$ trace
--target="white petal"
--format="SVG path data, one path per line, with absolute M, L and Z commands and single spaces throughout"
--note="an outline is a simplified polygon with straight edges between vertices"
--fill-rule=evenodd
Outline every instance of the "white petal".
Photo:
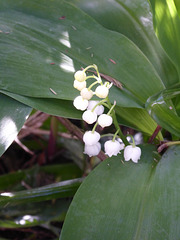
M 134 147 L 133 151 L 133 155 L 131 159 L 132 159 L 133 162 L 138 163 L 139 158 L 140 160 L 141 154 L 141 149 L 138 147 Z
M 98 155 L 101 149 L 101 145 L 98 141 L 95 145 L 86 145 L 85 144 L 84 153 L 90 156 L 91 158 L 91 156 L 95 156 Z
M 74 85 L 73 83 L 74 88 L 75 88 L 80 91 L 85 88 L 86 88 L 86 81 L 80 82 L 76 80 L 74 80 Z
M 91 124 L 95 122 L 96 122 L 97 118 L 97 114 L 96 113 L 91 111 L 92 110 L 88 110 L 84 112 L 82 116 L 82 119 L 89 124 Z
M 125 161 L 129 161 L 130 160 L 133 153 L 132 146 L 133 145 L 129 145 L 125 147 L 124 152 L 124 157 Z
M 75 72 L 74 76 L 75 80 L 80 81 L 78 82 L 82 82 L 86 80 L 86 73 L 84 71 L 78 70 L 80 71 Z
M 104 107 L 101 105 L 100 105 L 96 106 L 96 107 L 94 110 L 94 111 L 97 115 L 101 115 L 104 111 Z M 100 102 L 98 101 L 90 100 L 88 104 L 88 108 L 86 109 L 91 110 L 95 107 L 95 105 L 96 105 Z
M 98 142 L 100 138 L 100 134 L 99 133 L 95 131 L 93 134 L 92 131 L 86 131 L 84 135 L 83 136 L 83 140 L 86 145 L 94 145 Z
M 80 93 L 83 98 L 89 100 L 91 99 L 93 95 L 93 91 L 92 90 L 88 90 L 88 88 L 83 88 Z
M 106 114 L 103 114 L 99 116 L 98 119 L 98 123 L 102 128 L 110 126 L 112 123 L 113 122 L 112 117 Z
M 73 102 L 73 104 L 75 107 L 76 108 L 79 110 L 82 110 L 83 111 L 87 108 L 88 104 L 88 100 L 82 98 L 82 96 L 79 96 L 75 98 Z
M 96 96 L 98 96 L 100 98 L 106 98 L 108 95 L 109 91 L 108 87 L 107 87 L 103 85 L 99 86 L 98 86 L 95 91 Z
M 106 141 L 104 145 L 105 153 L 107 155 L 110 157 L 114 155 L 114 156 L 118 156 L 117 155 L 120 151 L 121 149 L 122 151 L 122 147 L 121 144 L 117 141 L 115 139 L 114 143 L 112 140 L 108 140 L 110 141 Z
M 124 157 L 125 161 L 129 161 L 130 159 L 134 162 L 137 163 L 141 156 L 141 149 L 138 147 L 137 146 L 133 147 L 132 145 L 129 145 L 125 147 L 124 152 Z

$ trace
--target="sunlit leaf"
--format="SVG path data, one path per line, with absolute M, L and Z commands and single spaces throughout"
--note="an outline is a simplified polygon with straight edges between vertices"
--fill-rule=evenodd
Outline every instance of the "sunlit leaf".
M 63 240 L 76 240 L 82 239 L 91 240 L 95 239 L 114 240 L 121 239 L 150 240 L 154 239 L 163 240 L 174 240 L 179 239 L 180 233 L 180 214 L 179 210 L 180 204 L 179 200 L 180 196 L 179 187 L 179 174 L 180 166 L 179 162 L 180 146 L 170 148 L 162 157 L 160 162 L 157 154 L 153 153 L 154 149 L 152 146 L 141 146 L 142 150 L 142 155 L 140 160 L 137 164 L 130 162 L 123 163 L 123 158 L 122 153 L 120 156 L 107 159 L 102 163 L 88 176 L 80 187 L 74 198 L 67 214 L 60 239 Z
M 146 109 L 147 109 L 151 117 L 161 126 L 170 132 L 179 137 L 180 137 L 180 118 L 177 114 L 175 108 L 174 110 L 174 106 L 172 105 L 167 104 L 167 100 L 172 99 L 172 98 L 180 95 L 180 88 L 176 88 L 176 89 L 165 90 L 149 98 L 146 105 Z
M 32 110 L 33 109 L 9 97 L 2 94 L 0 94 L 0 157 L 4 152 L 10 145 L 13 142 L 22 126 Z
M 105 29 L 91 18 L 74 6 L 63 1 L 39 2 L 38 0 L 28 1 L 17 1 L 13 2 L 9 0 L 5 1 L 0 0 L 1 10 L 0 17 L 2 26 L 0 43 L 1 49 L 1 69 L 0 88 L 18 94 L 33 97 L 56 98 L 60 99 L 71 100 L 77 95 L 77 91 L 72 87 L 73 79 L 73 74 L 75 70 L 88 65 L 94 63 L 99 67 L 101 73 L 108 75 L 122 82 L 124 87 L 136 98 L 144 104 L 147 98 L 156 92 L 164 89 L 164 85 L 154 68 L 141 51 L 132 42 L 122 35 Z M 51 89 L 57 93 L 54 95 Z
M 159 75 L 163 81 L 166 86 L 170 86 L 178 81 L 178 76 L 177 71 L 163 49 L 158 40 L 156 36 L 153 28 L 153 24 L 151 7 L 148 1 L 140 0 L 133 1 L 115 0 L 108 1 L 100 0 L 91 0 L 91 2 L 88 0 L 68 0 L 82 9 L 96 20 L 105 27 L 111 30 L 121 33 L 127 37 L 137 45 L 146 56 L 153 65 Z
M 151 6 L 152 4 L 153 15 L 154 25 L 156 33 L 161 43 L 165 50 L 172 60 L 176 66 L 180 77 L 180 68 L 179 64 L 180 60 L 180 20 L 176 7 L 180 5 L 176 2 L 176 6 L 173 0 L 165 0 L 167 1 L 161 0 L 150 0 Z

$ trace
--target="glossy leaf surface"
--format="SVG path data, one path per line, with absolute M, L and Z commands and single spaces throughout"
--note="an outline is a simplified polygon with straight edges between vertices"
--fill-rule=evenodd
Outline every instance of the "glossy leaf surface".
M 178 0 L 177 2 L 176 0 L 176 5 L 175 4 L 174 0 L 165 0 L 167 1 L 161 0 L 150 0 L 150 2 L 152 6 L 154 22 L 154 25 L 156 33 L 163 47 L 172 60 L 175 64 L 179 73 L 179 77 L 180 75 L 180 68 L 179 64 L 180 60 L 180 18 L 178 14 L 176 6 L 177 6 L 179 6 Z
M 1 156 L 14 140 L 22 126 L 32 110 L 32 108 L 25 105 L 9 97 L 2 94 L 0 94 L 0 156 Z
M 176 88 L 176 89 L 165 90 L 149 98 L 146 105 L 147 111 L 148 111 L 150 116 L 161 126 L 170 132 L 179 137 L 180 137 L 180 118 L 177 114 L 175 108 L 174 110 L 174 106 L 167 103 L 168 100 L 180 95 L 180 88 Z
M 170 148 L 162 157 L 158 163 L 158 156 L 153 154 L 153 146 L 142 146 L 142 153 L 141 160 L 136 164 L 129 162 L 122 163 L 123 158 L 122 155 L 108 159 L 99 165 L 86 179 L 81 186 L 76 194 L 67 214 L 60 240 L 81 239 L 91 240 L 96 239 L 108 239 L 115 240 L 119 239 L 150 240 L 154 239 L 163 240 L 175 240 L 179 238 L 180 234 L 179 223 L 180 225 L 179 200 L 180 195 L 179 188 L 179 173 L 180 167 L 179 162 L 180 146 Z
M 0 207 L 3 207 L 7 205 L 15 205 L 19 203 L 36 202 L 37 202 L 59 198 L 70 197 L 74 196 L 75 193 L 80 185 L 82 181 L 82 179 L 75 179 L 71 180 L 63 181 L 62 182 L 51 184 L 43 187 L 27 190 L 12 193 L 10 192 L 1 193 L 0 196 Z
M 73 72 L 81 66 L 86 66 L 93 63 L 97 64 L 100 70 L 104 74 L 109 75 L 121 82 L 133 95 L 143 103 L 151 95 L 163 89 L 164 85 L 152 65 L 143 54 L 132 42 L 122 35 L 105 29 L 84 13 L 70 4 L 63 1 L 41 2 L 35 0 L 31 1 L 17 1 L 12 3 L 12 1 L 1 1 L 1 12 L 0 17 L 2 25 L 0 45 L 2 49 L 1 54 L 1 63 L 2 67 L 1 74 L 0 88 L 17 94 L 33 97 L 44 97 L 71 100 L 76 96 L 77 92 L 72 88 L 73 78 Z M 50 90 L 51 87 L 57 94 L 53 94 Z M 114 64 L 111 59 L 116 63 Z
M 140 0 L 131 1 L 117 0 L 106 1 L 100 0 L 99 1 L 93 0 L 90 2 L 87 0 L 69 0 L 69 2 L 72 2 L 82 9 L 95 19 L 101 24 L 105 27 L 111 30 L 121 33 L 127 37 L 136 44 L 146 56 L 153 65 L 159 75 L 163 81 L 166 86 L 170 86 L 178 81 L 178 76 L 177 71 L 163 49 L 156 36 L 154 31 L 153 26 L 152 12 L 151 7 L 148 1 Z

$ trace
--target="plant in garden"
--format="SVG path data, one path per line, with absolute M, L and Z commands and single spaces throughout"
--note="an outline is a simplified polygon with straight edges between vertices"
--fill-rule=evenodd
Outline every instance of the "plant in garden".
M 180 153 L 180 45 L 180 9 L 178 0 L 167 0 L 103 1 L 73 0 L 61 1 L 55 0 L 50 2 L 34 0 L 30 1 L 20 0 L 13 1 L 7 0 L 1 2 L 0 16 L 1 20 L 0 33 L 1 56 L 0 83 L 0 155 L 4 153 L 15 138 L 33 109 L 37 109 L 48 114 L 62 117 L 61 122 L 71 134 L 85 143 L 84 152 L 90 156 L 89 166 L 103 148 L 108 158 L 99 164 L 86 178 L 76 179 L 56 183 L 56 185 L 17 192 L 17 188 L 7 192 L 7 179 L 14 181 L 12 176 L 2 176 L 1 180 L 2 186 L 0 197 L 1 214 L 8 215 L 8 206 L 21 206 L 21 202 L 27 203 L 61 197 L 63 201 L 59 201 L 59 205 L 63 204 L 67 212 L 60 238 L 61 240 L 72 239 L 118 239 L 177 240 L 180 235 L 179 189 Z M 142 133 L 143 143 L 137 147 L 134 142 L 130 143 L 122 133 L 119 126 L 126 126 L 122 128 Z M 24 220 L 22 225 L 15 219 L 10 221 L 4 217 L 0 223 L 0 227 L 26 227 L 29 223 Z M 83 120 L 89 124 L 93 124 L 91 129 L 80 129 L 66 118 Z M 78 151 L 76 147 L 72 148 L 69 139 L 66 148 L 74 154 L 72 158 L 75 163 L 78 159 L 77 152 L 82 154 L 83 150 Z M 99 134 L 97 124 L 106 130 L 115 129 L 113 134 L 108 134 L 108 141 L 103 136 L 103 132 Z M 68 197 L 74 197 L 71 206 L 64 205 Z M 15 172 L 16 179 L 22 179 L 19 172 Z M 84 162 L 79 163 L 85 175 Z M 72 88 L 73 74 L 75 80 Z M 26 219 L 19 213 L 19 217 Z

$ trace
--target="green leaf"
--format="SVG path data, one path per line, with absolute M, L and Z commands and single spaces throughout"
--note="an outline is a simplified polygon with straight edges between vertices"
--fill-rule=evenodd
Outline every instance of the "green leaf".
M 173 105 L 169 105 L 169 102 L 167 102 L 168 100 L 180 95 L 180 88 L 177 88 L 173 89 L 165 90 L 157 94 L 156 94 L 148 99 L 146 104 L 146 108 L 150 115 L 159 125 L 175 135 L 179 137 L 180 137 L 180 117 L 176 114 L 176 110 L 174 109 Z
M 19 203 L 37 202 L 54 199 L 58 198 L 71 197 L 74 195 L 81 183 L 83 179 L 79 178 L 80 179 L 76 179 L 64 181 L 57 183 L 52 184 L 42 187 L 29 190 L 27 190 L 16 192 L 9 192 L 1 193 L 0 196 L 0 207 L 3 207 L 7 205 L 5 204 L 12 205 L 10 204 L 15 205 Z
M 75 109 L 71 101 L 59 99 L 45 98 L 40 98 L 28 97 L 12 93 L 5 91 L 0 91 L 1 92 L 17 100 L 30 106 L 43 112 L 47 113 L 51 115 L 61 116 L 67 118 L 81 119 L 82 113 L 82 112 Z
M 71 100 L 79 93 L 72 87 L 73 81 L 73 74 L 75 70 L 88 65 L 94 63 L 98 66 L 101 73 L 108 75 L 122 82 L 125 88 L 140 102 L 145 103 L 146 99 L 157 92 L 164 89 L 164 85 L 153 66 L 136 45 L 120 33 L 110 31 L 104 28 L 87 15 L 74 6 L 63 1 L 56 0 L 49 2 L 44 1 L 40 3 L 38 0 L 27 1 L 18 0 L 12 3 L 10 0 L 4 1 L 0 0 L 1 10 L 0 16 L 1 22 L 1 36 L 0 45 L 2 49 L 0 59 L 1 63 L 0 78 L 0 89 L 26 96 L 39 98 L 55 98 L 67 100 Z M 50 88 L 56 92 L 54 95 Z M 111 59 L 117 63 L 114 64 Z
M 146 56 L 153 65 L 159 75 L 167 87 L 178 82 L 178 76 L 177 71 L 167 55 L 160 44 L 157 38 L 153 29 L 153 24 L 151 7 L 148 1 L 140 0 L 133 1 L 115 0 L 108 1 L 100 0 L 91 0 L 91 4 L 88 0 L 69 0 L 69 2 L 72 2 L 83 10 L 91 16 L 101 24 L 108 29 L 118 32 L 124 35 L 134 42 Z
M 2 209 L 1 208 L 0 217 L 0 227 L 9 228 L 23 228 L 32 226 L 36 226 L 44 224 L 48 225 L 48 222 L 53 221 L 63 221 L 66 213 L 70 204 L 70 199 L 57 199 L 55 200 L 52 205 L 52 201 L 49 201 L 37 203 L 28 203 L 21 204 L 11 207 L 6 207 Z
M 155 130 L 157 126 L 157 123 L 153 120 L 145 109 L 127 108 L 116 107 L 116 112 L 119 118 L 118 119 L 119 122 L 124 125 L 135 129 L 142 132 L 146 133 L 148 135 L 152 135 Z M 159 140 L 163 140 L 163 137 L 161 133 L 159 133 L 158 136 Z
M 177 11 L 176 6 L 180 6 L 178 5 L 176 0 L 176 4 L 175 6 L 174 0 L 165 0 L 167 1 L 161 0 L 150 0 L 152 6 L 154 23 L 155 30 L 158 37 L 163 47 L 174 63 L 176 66 L 180 77 L 180 64 L 179 66 L 180 58 L 180 19 Z
M 124 239 L 128 240 L 132 239 L 136 240 L 140 240 L 144 239 L 149 240 L 155 239 L 162 240 L 175 240 L 179 239 L 180 233 L 180 228 L 178 227 L 180 223 L 179 202 L 180 195 L 179 188 L 179 176 L 180 166 L 179 162 L 180 150 L 180 146 L 170 148 L 162 157 L 159 163 L 157 156 L 153 154 L 154 148 L 151 146 L 142 146 L 142 155 L 140 160 L 137 164 L 130 162 L 122 163 L 123 159 L 122 154 L 117 157 L 110 158 L 101 163 L 85 180 L 76 194 L 68 211 L 60 238 L 61 240 L 80 239 L 92 240 L 97 239 L 111 240 Z
M 4 174 L 0 176 L 0 190 L 3 191 L 7 191 L 10 189 L 15 191 L 14 188 L 15 185 L 20 184 L 23 189 L 24 189 L 21 182 L 24 181 L 30 186 L 34 186 L 34 181 L 36 185 L 37 184 L 36 179 L 37 175 L 44 176 L 44 174 L 49 174 L 57 179 L 62 181 L 80 177 L 82 176 L 82 173 L 80 169 L 74 164 L 62 164 L 56 165 L 58 164 L 45 166 L 39 167 L 40 166 L 35 166 L 32 168 L 25 170 L 20 170 L 16 172 L 12 173 Z
M 2 94 L 0 94 L 0 110 L 1 108 L 0 115 L 0 157 L 10 145 L 13 142 L 22 126 L 32 110 L 31 108 L 21 103 L 20 103 L 13 99 L 9 97 Z

